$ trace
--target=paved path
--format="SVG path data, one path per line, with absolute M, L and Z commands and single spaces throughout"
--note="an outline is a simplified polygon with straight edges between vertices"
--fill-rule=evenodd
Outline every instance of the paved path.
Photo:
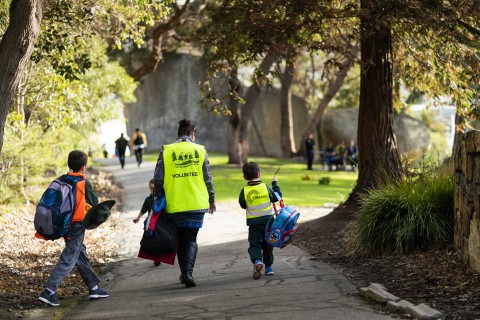
M 121 170 L 116 159 L 107 159 L 105 169 L 112 171 L 117 182 L 122 184 L 128 193 L 125 200 L 124 227 L 127 231 L 117 236 L 121 248 L 118 253 L 123 259 L 104 275 L 102 286 L 109 291 L 111 297 L 91 302 L 85 297 L 71 301 L 62 301 L 59 308 L 42 308 L 32 313 L 30 318 L 45 319 L 237 319 L 367 319 L 391 319 L 386 315 L 378 314 L 357 296 L 354 286 L 342 275 L 320 261 L 312 260 L 307 253 L 292 245 L 284 249 L 275 251 L 275 276 L 252 280 L 252 268 L 247 251 L 247 229 L 243 211 L 233 203 L 217 203 L 217 212 L 213 215 L 206 215 L 204 226 L 199 233 L 199 251 L 193 275 L 198 287 L 186 288 L 178 282 L 179 273 L 178 266 L 162 265 L 154 268 L 153 262 L 136 258 L 143 226 L 131 222 L 138 212 L 148 191 L 147 182 L 153 175 L 154 164 L 147 163 L 139 169 L 129 157 L 125 169 Z M 301 208 L 303 221 L 327 214 L 331 209 L 314 209 Z

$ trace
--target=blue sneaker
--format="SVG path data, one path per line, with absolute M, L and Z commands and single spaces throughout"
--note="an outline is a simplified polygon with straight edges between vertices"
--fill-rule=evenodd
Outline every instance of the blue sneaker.
M 256 260 L 254 264 L 254 268 L 253 279 L 258 280 L 261 276 L 262 275 L 261 272 L 263 268 L 263 265 L 261 261 L 260 260 Z
M 89 299 L 97 299 L 109 297 L 109 295 L 107 292 L 100 288 L 97 288 L 97 289 L 89 291 Z
M 270 276 L 274 275 L 274 272 L 272 266 L 267 266 L 269 267 L 266 267 L 265 275 Z
M 46 289 L 42 292 L 42 293 L 40 297 L 37 299 L 49 305 L 54 307 L 59 306 L 59 302 L 57 296 L 55 292 L 51 292 L 50 290 Z

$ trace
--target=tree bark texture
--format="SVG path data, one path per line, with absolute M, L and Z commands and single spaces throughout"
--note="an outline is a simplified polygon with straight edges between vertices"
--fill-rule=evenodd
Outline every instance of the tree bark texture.
M 392 66 L 393 62 L 391 36 L 391 27 L 389 23 L 366 15 L 361 20 L 361 70 L 360 101 L 358 131 L 357 135 L 359 152 L 359 178 L 350 198 L 354 198 L 358 193 L 363 193 L 369 189 L 378 187 L 382 182 L 389 180 L 398 180 L 402 175 L 402 169 L 398 153 L 396 140 L 393 128 L 392 79 Z M 362 0 L 362 8 L 370 12 L 381 12 L 376 0 Z
M 41 21 L 43 16 L 44 0 L 12 0 L 10 7 L 10 22 L 0 44 L 0 153 L 2 148 L 6 118 L 12 107 L 12 100 L 17 89 L 22 72 L 30 57 L 39 34 Z
M 302 137 L 302 141 L 305 141 L 309 133 L 314 133 L 316 129 L 321 122 L 325 111 L 332 99 L 333 99 L 340 89 L 346 76 L 353 65 L 355 61 L 355 58 L 359 50 L 359 46 L 352 46 L 348 54 L 346 59 L 340 68 L 338 75 L 329 87 L 327 92 L 319 103 L 313 116 L 309 122 L 304 132 Z M 306 155 L 305 145 L 303 142 L 298 152 L 298 155 Z
M 291 157 L 296 151 L 293 129 L 293 122 L 292 99 L 291 89 L 294 73 L 294 63 L 293 58 L 287 60 L 285 70 L 281 79 L 280 113 L 281 119 L 280 129 L 281 151 L 283 157 Z
M 258 98 L 261 91 L 260 83 L 254 82 L 248 89 L 245 96 L 245 104 L 241 108 L 241 113 L 239 131 L 239 139 L 241 146 L 241 165 L 247 161 L 249 153 L 249 135 L 251 127 L 251 121 L 255 104 Z M 273 64 L 277 57 L 277 53 L 269 52 L 265 57 L 262 62 L 260 66 L 260 70 L 266 75 Z
M 240 90 L 240 82 L 238 78 L 238 73 L 237 69 L 233 69 L 231 73 L 229 79 L 229 84 L 231 92 L 229 100 L 229 105 L 231 113 L 228 119 L 227 135 L 228 137 L 228 164 L 242 164 L 241 147 L 239 137 L 240 115 L 240 107 L 239 103 L 236 98 L 239 94 Z

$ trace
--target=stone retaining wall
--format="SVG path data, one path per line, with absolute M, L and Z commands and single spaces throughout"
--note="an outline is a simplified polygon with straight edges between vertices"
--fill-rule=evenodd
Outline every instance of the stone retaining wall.
M 462 135 L 454 153 L 455 173 L 455 223 L 454 242 L 464 260 L 469 263 L 474 270 L 480 272 L 480 131 L 470 131 Z

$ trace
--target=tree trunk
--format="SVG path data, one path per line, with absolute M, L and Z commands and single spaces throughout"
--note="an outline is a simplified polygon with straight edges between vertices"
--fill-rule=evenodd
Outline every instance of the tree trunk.
M 392 66 L 393 62 L 391 36 L 391 27 L 388 22 L 365 16 L 361 20 L 361 77 L 359 118 L 357 138 L 359 151 L 359 174 L 357 183 L 350 197 L 352 199 L 371 188 L 376 188 L 384 181 L 400 179 L 403 173 L 397 149 L 396 139 L 393 129 L 392 78 Z M 361 5 L 369 13 L 380 12 L 379 8 L 374 8 L 376 1 L 368 0 L 362 0 Z
M 333 82 L 329 87 L 327 92 L 317 106 L 316 111 L 314 115 L 309 122 L 304 132 L 302 137 L 302 141 L 305 141 L 309 133 L 314 133 L 317 126 L 321 123 L 323 116 L 324 112 L 328 106 L 331 101 L 335 96 L 340 89 L 347 74 L 350 69 L 353 65 L 357 54 L 359 50 L 359 46 L 352 46 L 348 54 L 346 59 L 343 63 L 336 78 Z M 306 155 L 305 145 L 303 142 L 297 154 L 300 155 Z
M 229 79 L 229 83 L 231 94 L 230 93 L 229 104 L 231 114 L 228 119 L 227 138 L 228 136 L 228 164 L 243 164 L 242 161 L 241 148 L 239 136 L 240 116 L 240 106 L 237 100 L 240 90 L 240 82 L 238 79 L 238 70 L 234 69 L 231 73 Z
M 281 151 L 283 157 L 291 157 L 296 151 L 293 129 L 293 116 L 292 107 L 291 88 L 293 79 L 294 71 L 294 58 L 286 60 L 286 65 L 284 73 L 281 79 L 281 97 L 280 104 L 281 120 L 280 129 Z
M 251 120 L 253 113 L 254 107 L 257 100 L 261 91 L 260 84 L 256 80 L 248 89 L 245 98 L 245 103 L 241 109 L 241 113 L 239 131 L 239 139 L 241 146 L 241 157 L 242 155 L 241 163 L 246 163 L 248 158 L 249 152 L 249 134 L 251 126 Z M 263 74 L 267 74 L 270 68 L 273 64 L 277 57 L 277 53 L 269 52 L 265 57 L 260 65 L 260 69 Z
M 27 63 L 31 55 L 36 40 L 39 34 L 41 21 L 43 13 L 44 0 L 12 0 L 10 7 L 10 22 L 0 44 L 0 153 L 2 148 L 6 118 L 12 107 L 12 99 L 17 89 L 22 70 Z

